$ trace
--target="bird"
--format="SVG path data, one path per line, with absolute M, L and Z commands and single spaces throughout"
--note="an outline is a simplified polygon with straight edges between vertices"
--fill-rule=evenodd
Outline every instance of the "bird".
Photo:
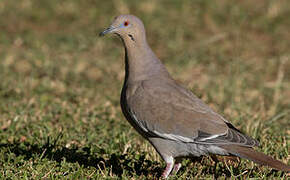
M 195 157 L 211 155 L 235 156 L 248 159 L 259 164 L 268 166 L 278 170 L 289 172 L 290 166 L 287 165 L 271 157 L 253 149 L 255 146 L 259 146 L 259 142 L 243 133 L 221 115 L 217 113 L 189 90 L 172 78 L 166 68 L 152 50 L 147 42 L 145 28 L 143 23 L 138 17 L 128 14 L 116 16 L 111 25 L 98 35 L 103 36 L 107 34 L 116 34 L 122 40 L 125 51 L 125 77 L 121 93 L 120 103 L 123 114 L 128 121 L 136 130 L 140 134 L 151 144 L 166 163 L 166 167 L 162 174 L 165 179 L 170 175 L 177 173 L 181 166 L 182 159 L 188 157 Z

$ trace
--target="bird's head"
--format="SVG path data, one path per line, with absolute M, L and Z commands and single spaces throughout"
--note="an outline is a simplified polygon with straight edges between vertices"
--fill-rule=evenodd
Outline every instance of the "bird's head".
M 144 26 L 141 20 L 135 16 L 131 15 L 120 15 L 116 17 L 112 23 L 109 27 L 99 34 L 99 36 L 103 36 L 107 34 L 112 33 L 119 35 L 122 39 L 126 39 L 128 38 L 135 42 L 136 38 L 144 36 L 145 34 Z

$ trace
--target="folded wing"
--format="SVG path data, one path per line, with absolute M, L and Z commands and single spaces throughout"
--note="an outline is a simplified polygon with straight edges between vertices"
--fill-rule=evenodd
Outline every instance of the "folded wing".
M 258 145 L 257 141 L 245 135 L 238 130 L 231 124 L 205 104 L 190 91 L 177 84 L 173 81 L 163 80 L 151 80 L 149 81 L 142 81 L 130 96 L 128 96 L 128 102 L 130 105 L 130 112 L 134 120 L 142 130 L 150 136 L 155 136 L 176 141 L 181 141 L 187 143 L 214 144 L 236 144 L 250 147 Z

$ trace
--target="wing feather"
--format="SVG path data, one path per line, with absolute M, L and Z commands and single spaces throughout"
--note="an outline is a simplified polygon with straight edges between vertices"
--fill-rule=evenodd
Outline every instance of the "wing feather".
M 132 116 L 137 123 L 145 133 L 162 138 L 189 143 L 212 144 L 238 144 L 246 146 L 254 146 L 258 144 L 255 140 L 245 135 L 232 126 L 231 124 L 205 104 L 190 91 L 175 83 L 175 82 L 147 80 L 149 81 L 142 81 L 139 85 L 129 97 L 128 102 Z

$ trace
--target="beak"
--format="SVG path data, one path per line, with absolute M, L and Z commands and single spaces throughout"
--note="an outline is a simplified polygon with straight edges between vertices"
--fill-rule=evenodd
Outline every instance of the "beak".
M 116 29 L 116 27 L 112 26 L 110 26 L 110 27 L 106 29 L 102 32 L 99 33 L 99 36 L 103 36 L 109 33 L 110 33 Z

